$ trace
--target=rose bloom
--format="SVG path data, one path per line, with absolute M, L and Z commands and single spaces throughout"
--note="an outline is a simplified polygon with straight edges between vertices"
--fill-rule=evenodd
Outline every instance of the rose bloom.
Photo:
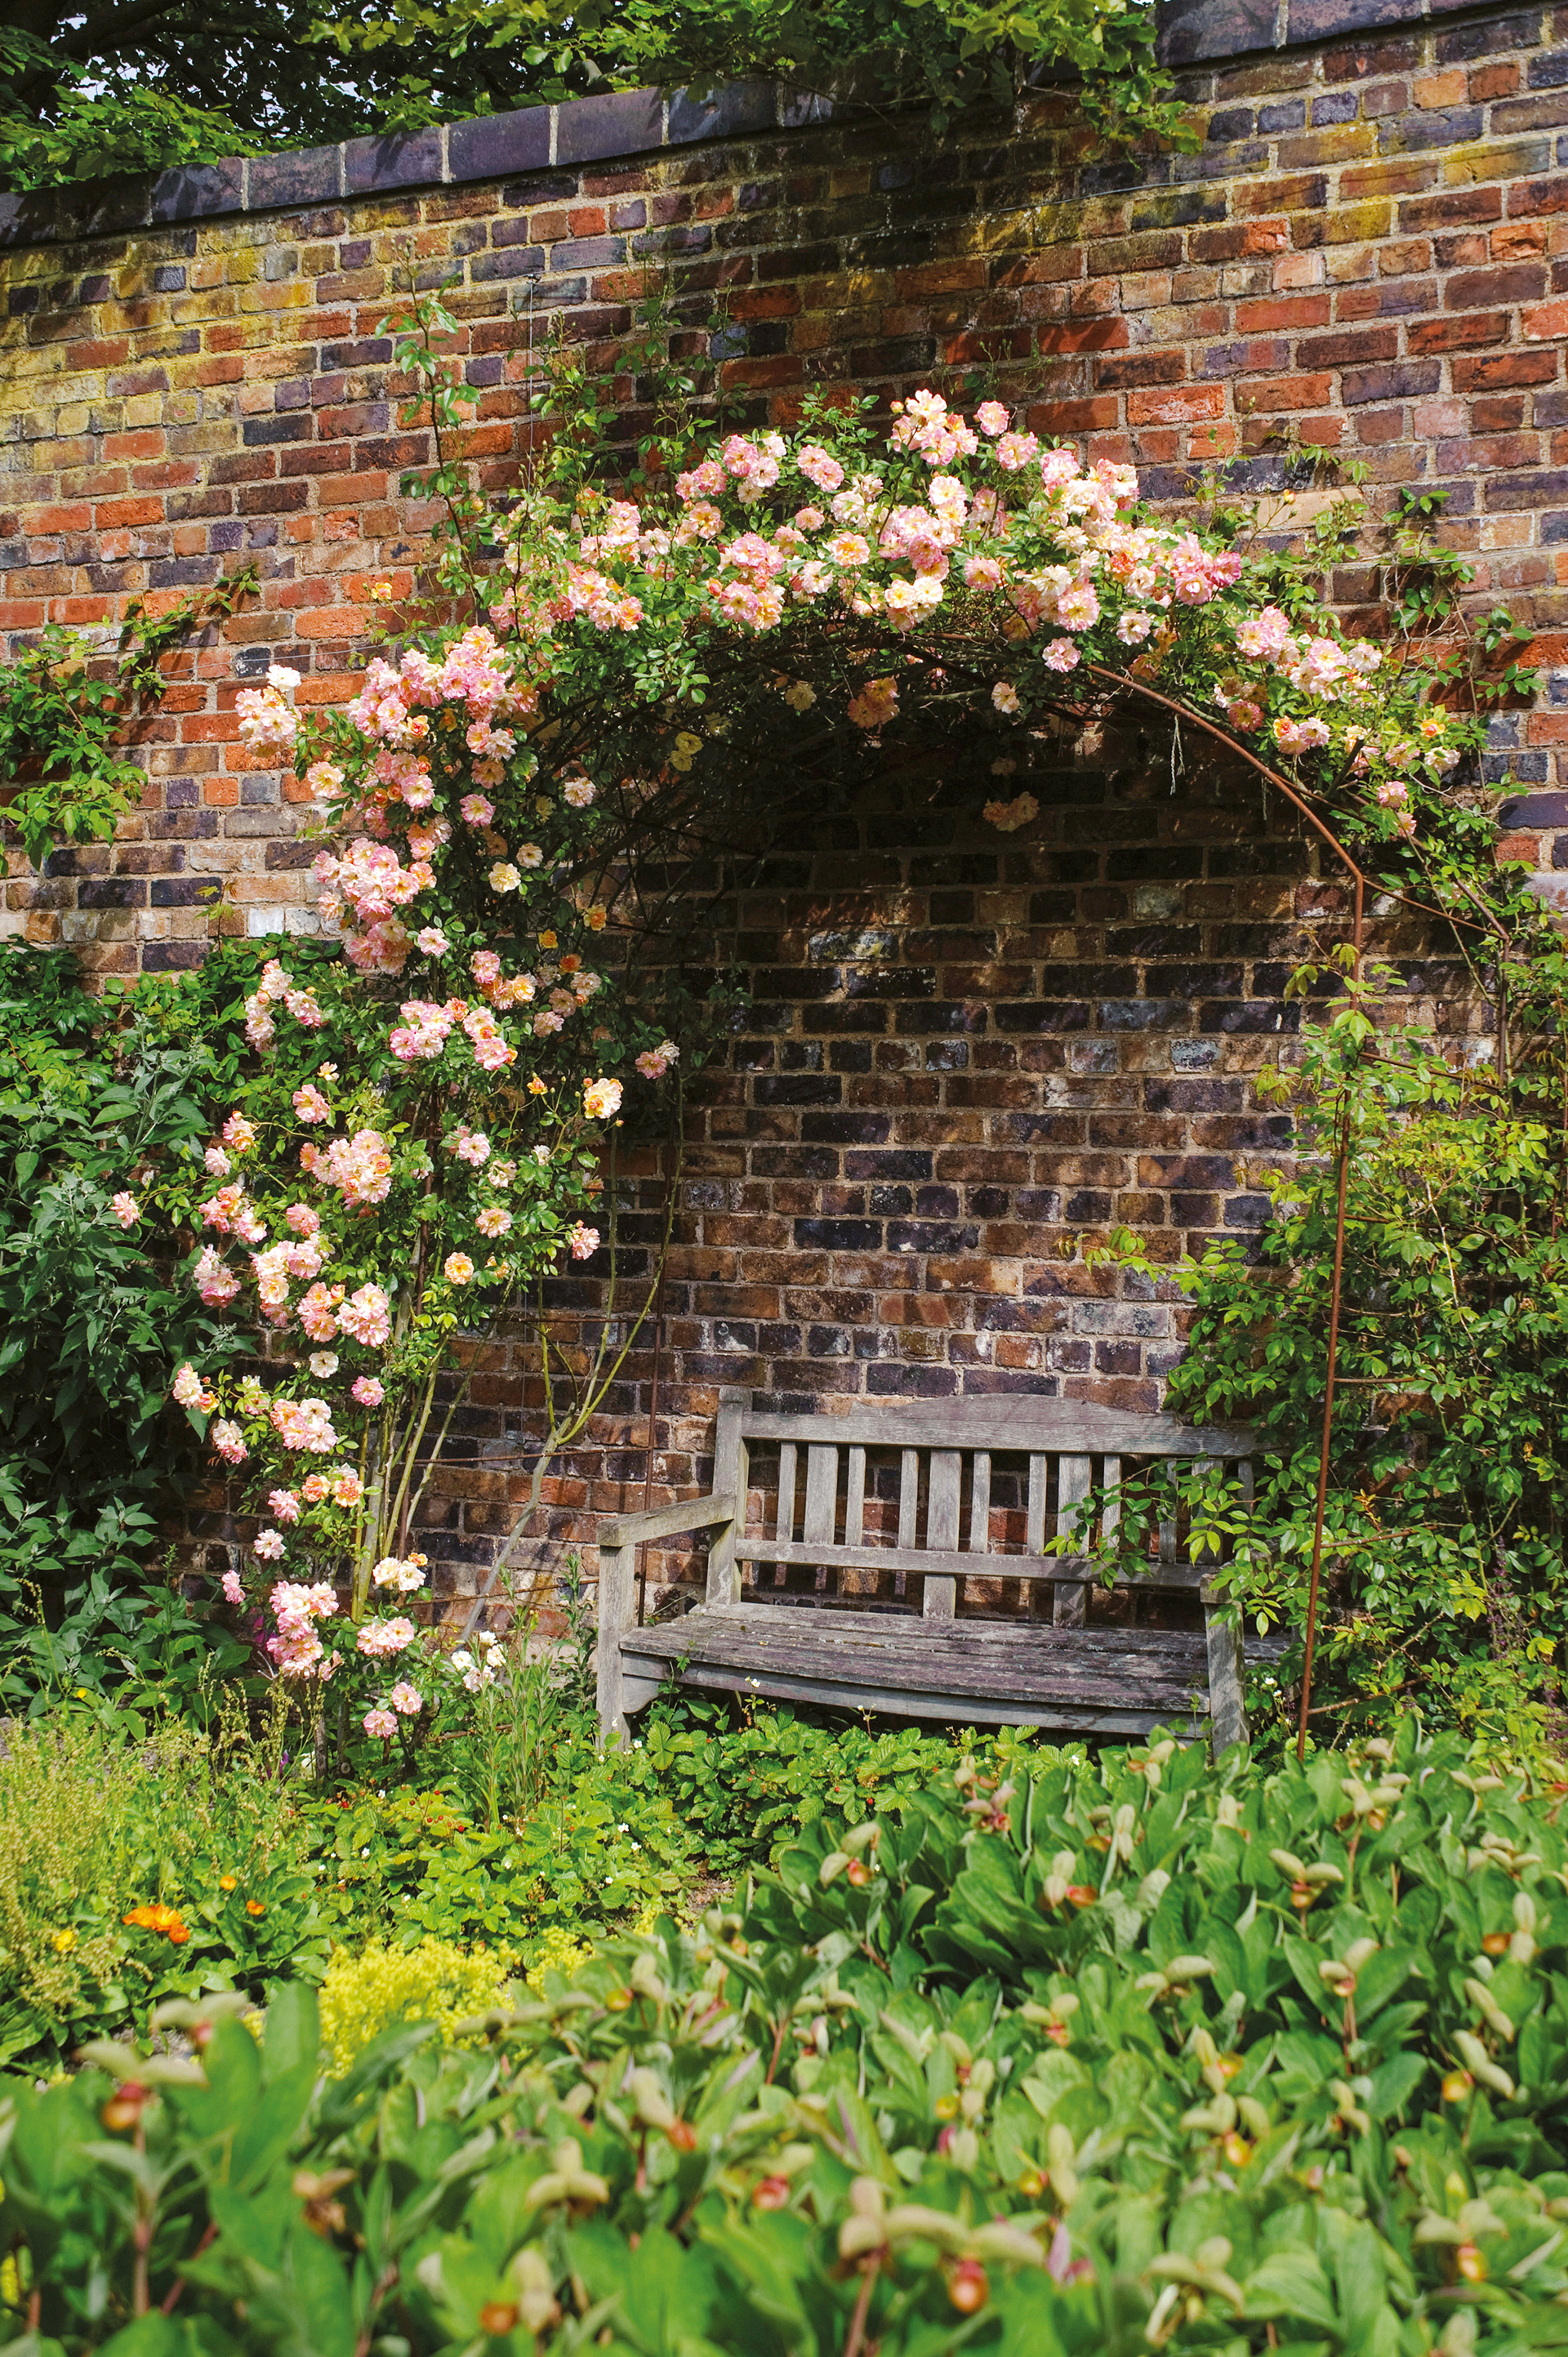
M 314 1505 L 322 1501 L 328 1495 L 329 1484 L 327 1479 L 319 1473 L 311 1473 L 301 1485 L 303 1496 L 306 1503 Z
M 445 956 L 449 947 L 447 938 L 439 927 L 432 925 L 423 928 L 415 936 L 416 945 L 424 954 L 434 957 Z
M 275 1489 L 269 1493 L 268 1508 L 276 1520 L 288 1524 L 297 1521 L 300 1510 L 299 1493 L 292 1490 Z
M 423 1706 L 422 1695 L 408 1683 L 404 1680 L 394 1686 L 391 1697 L 393 1708 L 402 1715 L 411 1717 L 418 1714 Z
M 281 1533 L 273 1528 L 263 1528 L 259 1532 L 254 1544 L 254 1552 L 258 1558 L 264 1561 L 274 1561 L 282 1558 L 285 1552 L 285 1544 Z
M 466 1285 L 471 1281 L 475 1273 L 475 1264 L 465 1253 L 456 1252 L 447 1256 L 444 1264 L 444 1272 L 448 1281 L 456 1285 Z
M 511 1212 L 503 1207 L 490 1204 L 478 1212 L 476 1223 L 480 1232 L 488 1238 L 496 1238 L 508 1232 L 513 1223 Z
M 128 1191 L 121 1191 L 112 1198 L 110 1209 L 123 1229 L 128 1229 L 136 1224 L 140 1215 L 138 1207 L 134 1195 Z
M 239 1575 L 231 1569 L 222 1576 L 221 1588 L 224 1598 L 231 1605 L 239 1606 L 244 1602 L 244 1590 Z
M 332 1495 L 335 1504 L 347 1510 L 359 1504 L 364 1496 L 364 1485 L 360 1476 L 352 1470 L 346 1469 L 336 1473 L 332 1482 Z
M 364 1731 L 372 1738 L 389 1740 L 396 1735 L 396 1720 L 389 1711 L 380 1707 L 374 1707 L 366 1713 L 362 1721 Z
M 599 1232 L 577 1222 L 568 1232 L 567 1240 L 572 1258 L 581 1260 L 588 1258 L 597 1250 L 600 1241 Z
M 993 686 L 992 693 L 992 702 L 996 710 L 1009 716 L 1016 715 L 1020 709 L 1020 702 L 1015 687 L 1008 681 L 998 681 Z
M 613 1078 L 601 1077 L 584 1084 L 584 1104 L 585 1116 L 596 1120 L 612 1117 L 619 1109 L 623 1092 L 621 1083 Z
M 368 1408 L 374 1408 L 382 1404 L 385 1396 L 384 1386 L 378 1379 L 371 1376 L 361 1376 L 355 1381 L 351 1387 L 351 1395 L 360 1404 Z

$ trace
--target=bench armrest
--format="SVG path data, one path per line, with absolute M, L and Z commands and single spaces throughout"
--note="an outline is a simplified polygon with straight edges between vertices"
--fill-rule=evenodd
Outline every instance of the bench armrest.
M 621 1633 L 632 1624 L 635 1552 L 639 1543 L 712 1527 L 735 1525 L 736 1493 L 729 1491 L 638 1513 L 609 1518 L 598 1526 L 599 1567 L 596 1664 L 598 1711 L 602 1743 L 613 1732 L 625 1735 L 624 1691 L 620 1651 Z
M 709 1527 L 734 1520 L 736 1501 L 734 1492 L 714 1494 L 638 1513 L 613 1517 L 599 1524 L 598 1542 L 601 1549 L 611 1549 Z

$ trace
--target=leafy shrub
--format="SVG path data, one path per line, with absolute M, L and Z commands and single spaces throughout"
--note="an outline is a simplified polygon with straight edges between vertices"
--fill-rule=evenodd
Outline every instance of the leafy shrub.
M 464 2042 L 456 2025 L 467 2018 L 503 2004 L 509 1994 L 508 1960 L 503 1951 L 466 1953 L 447 1942 L 426 1939 L 411 1948 L 395 1949 L 374 1942 L 357 1953 L 341 1947 L 333 1953 L 321 1982 L 319 2002 L 321 2029 L 334 2074 L 342 2077 L 365 2048 L 384 2033 L 411 2022 L 433 2022 L 454 2042 Z
M 592 1720 L 553 1710 L 548 1720 L 556 1744 L 546 1784 L 515 1820 L 489 1824 L 484 1803 L 493 1789 L 489 1735 L 456 1735 L 435 1754 L 452 1780 L 426 1792 L 402 1785 L 299 1799 L 319 1866 L 322 1918 L 343 1941 L 501 1943 L 534 1973 L 542 1957 L 579 1952 L 582 1941 L 683 1910 L 687 1893 L 702 1879 L 725 1883 L 768 1861 L 779 1845 L 828 1811 L 854 1824 L 875 1806 L 897 1806 L 964 1756 L 960 1743 L 907 1727 L 874 1734 L 856 1723 L 821 1725 L 787 1708 L 760 1711 L 732 1724 L 725 1707 L 676 1697 L 657 1702 L 628 1747 L 602 1758 L 594 1749 Z M 981 1762 L 1056 1756 L 1005 1730 L 975 1748 Z
M 1189 1349 L 1171 1381 L 1170 1404 L 1199 1421 L 1251 1422 L 1261 1440 L 1252 1567 L 1240 1584 L 1242 1597 L 1297 1628 L 1304 1618 L 1324 1398 L 1339 1140 L 1348 1154 L 1343 1300 L 1325 1557 L 1327 1605 L 1319 1658 L 1323 1706 L 1374 1721 L 1400 1699 L 1492 1738 L 1543 1739 L 1557 1702 L 1559 1652 L 1568 1632 L 1561 1500 L 1568 1459 L 1568 1284 L 1559 1234 L 1563 1187 L 1559 954 L 1542 953 L 1532 978 L 1546 1039 L 1511 1072 L 1451 1070 L 1432 1033 L 1401 1016 L 1386 969 L 1351 979 L 1326 1019 L 1305 1029 L 1300 1071 L 1261 1074 L 1260 1087 L 1294 1112 L 1300 1157 L 1260 1175 L 1273 1209 L 1255 1256 L 1224 1244 L 1210 1251 L 1188 1281 L 1197 1305 Z M 1304 970 L 1303 988 L 1335 978 Z
M 810 1826 L 740 1912 L 607 1946 L 542 2005 L 461 2026 L 488 2050 L 442 2049 L 429 2026 L 393 2030 L 319 2089 L 310 1991 L 280 1991 L 260 2046 L 231 2020 L 166 2017 L 193 2030 L 199 2060 L 102 2046 L 70 2084 L 16 2090 L 5 2124 L 0 2231 L 16 2248 L 15 2316 L 62 2348 L 149 2357 L 609 2349 L 614 2357 L 1129 2357 L 1151 2348 L 1246 2357 L 1267 2347 L 1319 2357 L 1489 2357 L 1563 2345 L 1568 2168 L 1568 1844 L 1558 1821 L 1567 1787 L 1475 1776 L 1453 1738 L 1428 1743 L 1407 1723 L 1396 1739 L 1262 1779 L 1234 1753 L 1219 1769 L 1166 1741 L 994 1785 L 969 1767 L 841 1838 Z
M 218 1988 L 239 1988 L 260 1999 L 268 1983 L 288 1974 L 319 1972 L 326 1946 L 316 1932 L 314 1894 L 284 1790 L 257 1775 L 218 1771 L 208 1739 L 171 1727 L 141 1742 L 115 1738 L 84 1716 L 9 1725 L 0 1757 L 0 2061 L 34 2070 L 54 2067 L 84 2037 L 144 2026 L 157 2001 Z
M 726 1706 L 676 1696 L 655 1703 L 622 1759 L 624 1778 L 633 1795 L 628 1812 L 637 1812 L 647 1793 L 669 1797 L 678 1824 L 690 1833 L 710 1874 L 731 1877 L 766 1861 L 789 1835 L 831 1813 L 853 1824 L 873 1810 L 898 1805 L 971 1751 L 978 1760 L 1008 1769 L 1026 1759 L 1038 1764 L 1058 1755 L 1026 1731 L 1002 1729 L 979 1740 L 929 1735 L 908 1724 L 874 1731 L 855 1720 L 822 1724 L 787 1706 L 744 1714 L 736 1724 Z
M 145 1593 L 145 1562 L 168 1487 L 197 1462 L 192 1432 L 166 1405 L 173 1369 L 194 1349 L 224 1355 L 233 1340 L 123 1228 L 111 1205 L 126 1170 L 150 1167 L 206 1132 L 205 1086 L 216 1066 L 210 1046 L 166 1039 L 150 1002 L 92 999 L 68 953 L 1 944 L 0 949 L 0 1688 L 13 1707 L 32 1705 L 49 1685 L 118 1684 L 127 1674 L 120 1653 L 138 1653 L 137 1620 L 149 1610 L 167 1622 L 170 1608 Z M 159 1635 L 192 1638 L 199 1626 L 187 1616 Z M 242 1657 L 231 1647 L 222 1667 Z
M 564 1783 L 529 1819 L 493 1832 L 472 1821 L 438 1792 L 363 1791 L 326 1803 L 303 1802 L 304 1813 L 315 1830 L 323 1921 L 345 1939 L 374 1934 L 404 1947 L 430 1938 L 460 1943 L 499 1943 L 532 1966 L 538 1936 L 553 1929 L 576 1940 L 661 1909 L 674 1910 L 700 1867 L 698 1846 L 679 1822 L 668 1794 L 630 1792 L 614 1762 L 594 1762 L 579 1780 Z

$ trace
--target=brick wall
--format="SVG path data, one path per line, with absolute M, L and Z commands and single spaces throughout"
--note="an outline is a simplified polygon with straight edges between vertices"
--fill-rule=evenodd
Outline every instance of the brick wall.
M 731 93 L 705 110 L 638 95 L 83 193 L 70 219 L 19 199 L 0 208 L 5 329 L 0 631 L 111 619 L 133 594 L 167 600 L 251 558 L 263 576 L 259 601 L 175 665 L 175 686 L 145 733 L 148 790 L 114 845 L 59 856 L 36 878 L 12 850 L 4 925 L 69 941 L 101 972 L 188 965 L 217 930 L 309 929 L 315 919 L 285 784 L 243 759 L 231 712 L 238 685 L 280 658 L 325 702 L 348 694 L 369 579 L 417 564 L 424 519 L 395 496 L 424 438 L 401 429 L 381 322 L 402 268 L 452 278 L 486 479 L 503 486 L 519 464 L 530 341 L 556 313 L 593 337 L 616 332 L 650 263 L 668 271 L 696 347 L 715 296 L 728 313 L 708 349 L 730 390 L 778 416 L 808 382 L 849 380 L 891 393 L 985 359 L 1038 431 L 1141 466 L 1155 497 L 1180 499 L 1197 464 L 1224 459 L 1256 488 L 1284 481 L 1291 436 L 1366 461 L 1374 507 L 1407 484 L 1448 490 L 1446 536 L 1477 565 L 1477 595 L 1531 621 L 1552 685 L 1541 710 L 1499 722 L 1491 774 L 1510 779 L 1507 843 L 1568 906 L 1559 578 L 1568 545 L 1568 9 L 1461 10 L 1358 32 L 1383 0 L 1205 0 L 1170 9 L 1165 38 L 1208 132 L 1200 155 L 1120 164 L 1090 154 L 1056 98 L 932 144 L 918 121 L 800 120 L 771 92 Z M 757 994 L 749 1026 L 696 1093 L 666 1329 L 660 1482 L 696 1473 L 717 1383 L 751 1381 L 793 1399 L 1020 1385 L 1152 1401 L 1178 1341 L 1171 1306 L 1086 1273 L 1072 1237 L 1115 1216 L 1177 1243 L 1248 1228 L 1260 1206 L 1248 1160 L 1282 1148 L 1248 1076 L 1293 1017 L 1279 996 L 1290 960 L 1338 901 L 1316 856 L 1248 787 L 1196 765 L 1173 801 L 1160 746 L 1085 746 L 1031 780 L 1043 818 L 1004 843 L 977 822 L 989 784 L 955 755 L 935 796 L 895 780 L 725 919 Z M 440 1506 L 444 1585 L 467 1587 L 516 1494 L 521 1373 L 503 1350 L 481 1376 Z M 558 1488 L 559 1524 L 642 1479 L 650 1368 L 634 1366 L 600 1437 Z M 1481 1022 L 1444 969 L 1411 968 L 1447 1023 Z

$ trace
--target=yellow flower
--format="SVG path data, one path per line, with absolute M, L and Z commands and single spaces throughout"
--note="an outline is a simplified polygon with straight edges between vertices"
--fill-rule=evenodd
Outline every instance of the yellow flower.
M 57 1953 L 67 1954 L 77 1944 L 77 1932 L 69 1927 L 53 1935 L 52 1944 Z
M 230 1874 L 220 1878 L 219 1887 L 222 1891 L 227 1892 L 232 1891 L 237 1886 L 237 1878 Z

